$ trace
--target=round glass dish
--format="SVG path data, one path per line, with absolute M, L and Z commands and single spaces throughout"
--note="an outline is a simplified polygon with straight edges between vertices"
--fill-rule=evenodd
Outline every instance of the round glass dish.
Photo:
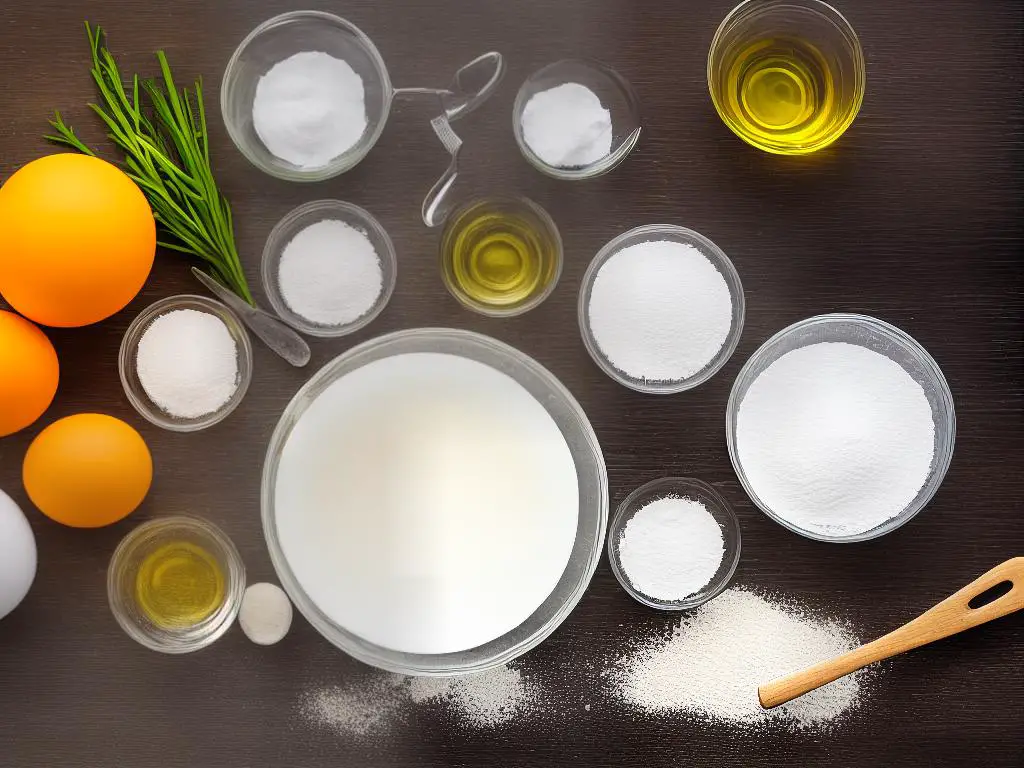
M 440 267 L 443 281 L 450 294 L 468 309 L 490 317 L 509 317 L 521 315 L 542 303 L 554 290 L 560 278 L 563 265 L 562 240 L 555 222 L 542 207 L 524 197 L 496 197 L 471 201 L 458 209 L 446 220 L 440 243 Z M 520 223 L 529 233 L 527 238 L 535 242 L 534 252 L 548 255 L 547 263 L 538 266 L 537 288 L 521 299 L 509 301 L 507 291 L 498 304 L 481 301 L 459 287 L 458 273 L 472 275 L 480 271 L 480 265 L 473 263 L 473 256 L 460 253 L 464 250 L 474 251 L 472 244 L 462 249 L 458 243 L 469 229 L 477 229 L 470 243 L 479 243 L 488 231 L 507 229 L 500 225 L 482 230 L 472 225 L 483 217 L 492 218 L 499 222 L 513 220 Z M 502 292 L 505 286 L 498 284 L 494 293 Z M 520 270 L 523 266 L 521 254 L 517 253 Z M 507 254 L 513 248 L 504 248 L 502 253 Z
M 745 314 L 745 296 L 739 276 L 732 262 L 720 248 L 703 235 L 682 226 L 659 224 L 643 226 L 630 230 L 607 243 L 592 260 L 583 278 L 578 299 L 578 321 L 582 338 L 588 352 L 593 360 L 610 378 L 631 389 L 642 393 L 663 395 L 679 393 L 693 388 L 705 382 L 718 372 L 734 353 L 742 333 Z M 613 255 L 624 249 L 648 241 L 668 241 L 687 244 L 696 248 L 710 260 L 726 281 L 732 300 L 732 324 L 722 347 L 706 366 L 691 377 L 677 381 L 651 380 L 635 378 L 616 368 L 601 350 L 591 328 L 589 316 L 589 305 L 594 282 L 601 267 Z
M 564 386 L 540 364 L 512 347 L 480 334 L 462 330 L 425 328 L 395 332 L 358 345 L 326 365 L 292 398 L 271 438 L 264 466 L 261 494 L 263 528 L 272 562 L 282 585 L 301 614 L 332 644 L 364 663 L 396 673 L 425 676 L 446 676 L 478 672 L 507 663 L 535 647 L 556 629 L 580 600 L 594 573 L 602 551 L 608 515 L 607 470 L 597 438 L 583 410 Z M 449 654 L 410 654 L 373 645 L 332 621 L 306 595 L 283 554 L 277 530 L 276 477 L 283 447 L 300 416 L 327 387 L 343 376 L 377 360 L 401 354 L 425 352 L 451 354 L 484 363 L 512 377 L 541 403 L 558 425 L 575 460 L 579 483 L 579 513 L 576 537 L 568 563 L 553 592 L 525 622 L 512 631 L 476 648 Z
M 303 10 L 285 13 L 267 20 L 254 29 L 238 46 L 226 67 L 221 86 L 221 111 L 229 136 L 245 157 L 256 167 L 273 176 L 292 181 L 319 181 L 331 178 L 352 168 L 372 149 L 382 132 L 391 108 L 394 92 L 384 61 L 370 39 L 353 24 L 335 15 L 320 11 Z M 253 126 L 253 103 L 258 82 L 274 65 L 297 53 L 307 51 L 320 51 L 347 62 L 363 80 L 367 127 L 356 144 L 321 167 L 303 168 L 276 157 L 263 144 Z
M 278 316 L 297 330 L 315 337 L 339 337 L 356 332 L 370 323 L 383 311 L 394 291 L 397 278 L 397 256 L 391 239 L 377 219 L 364 209 L 353 204 L 336 200 L 320 200 L 304 204 L 291 211 L 275 225 L 266 242 L 262 256 L 261 279 L 265 293 Z M 288 306 L 281 292 L 278 278 L 281 258 L 284 250 L 294 237 L 305 228 L 323 220 L 339 220 L 367 235 L 379 259 L 383 277 L 382 290 L 373 306 L 364 314 L 351 323 L 339 325 L 325 325 L 314 322 L 298 314 Z
M 171 516 L 152 520 L 140 525 L 123 538 L 113 554 L 107 571 L 107 591 L 110 608 L 119 625 L 130 637 L 149 649 L 170 654 L 190 653 L 210 645 L 226 633 L 237 616 L 245 589 L 245 569 L 239 553 L 229 538 L 215 525 L 199 518 L 188 516 Z M 170 628 L 155 624 L 139 606 L 136 590 L 136 580 L 139 568 L 146 557 L 165 544 L 191 542 L 206 550 L 215 560 L 224 578 L 224 599 L 219 608 L 200 622 L 191 626 Z
M 519 90 L 513 106 L 513 128 L 515 139 L 525 159 L 539 171 L 555 178 L 567 180 L 582 180 L 596 177 L 611 171 L 627 157 L 638 141 L 642 127 L 639 101 L 632 87 L 626 79 L 609 67 L 597 61 L 581 59 L 566 59 L 545 66 L 528 77 Z M 526 105 L 534 95 L 567 83 L 576 83 L 587 87 L 598 96 L 604 108 L 610 110 L 612 127 L 612 144 L 610 153 L 597 161 L 582 167 L 560 167 L 550 165 L 541 159 L 528 145 L 523 134 L 522 119 Z
M 636 489 L 621 502 L 611 521 L 607 544 L 609 562 L 616 578 L 627 593 L 640 603 L 661 610 L 685 610 L 694 608 L 712 599 L 727 587 L 737 568 L 741 552 L 741 531 L 738 519 L 728 502 L 709 484 L 693 478 L 669 477 L 649 482 Z M 663 600 L 646 595 L 633 586 L 623 568 L 620 556 L 620 544 L 626 526 L 639 510 L 651 503 L 663 498 L 684 498 L 698 501 L 704 505 L 721 529 L 725 549 L 720 566 L 710 581 L 699 591 L 681 600 Z
M 178 295 L 159 300 L 142 311 L 131 324 L 124 335 L 120 348 L 118 362 L 120 378 L 128 400 L 143 417 L 152 423 L 167 430 L 179 432 L 195 432 L 212 426 L 223 420 L 239 406 L 251 382 L 253 371 L 253 353 L 250 339 L 241 321 L 226 305 L 204 296 L 196 295 Z M 171 311 L 192 309 L 214 315 L 223 321 L 236 344 L 238 373 L 236 390 L 229 400 L 217 411 L 193 419 L 175 417 L 163 410 L 149 398 L 138 376 L 137 365 L 138 346 L 144 333 L 156 318 Z
M 805 537 L 821 541 L 845 543 L 864 541 L 880 537 L 907 523 L 931 500 L 945 476 L 953 455 L 956 427 L 955 410 L 949 386 L 937 363 L 918 342 L 901 330 L 876 318 L 854 314 L 837 313 L 813 317 L 794 324 L 775 334 L 754 353 L 741 370 L 733 386 L 727 406 L 726 429 L 729 454 L 736 473 L 748 496 L 767 515 L 781 525 Z M 871 530 L 851 535 L 831 535 L 798 527 L 780 515 L 760 499 L 743 469 L 737 449 L 737 423 L 740 405 L 754 380 L 775 361 L 790 351 L 821 342 L 841 342 L 863 346 L 888 357 L 902 367 L 923 389 L 931 408 L 935 429 L 934 455 L 928 478 L 915 499 L 898 515 Z

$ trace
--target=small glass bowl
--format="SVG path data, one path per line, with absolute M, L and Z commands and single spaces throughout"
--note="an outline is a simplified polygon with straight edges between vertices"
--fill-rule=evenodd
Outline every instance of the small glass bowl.
M 131 324 L 122 339 L 118 362 L 120 378 L 127 398 L 140 415 L 152 423 L 167 430 L 179 432 L 193 432 L 205 429 L 223 420 L 239 406 L 251 382 L 253 371 L 253 353 L 250 339 L 241 321 L 226 305 L 204 296 L 196 295 L 178 295 L 159 300 L 142 311 Z M 157 317 L 172 311 L 190 309 L 214 315 L 223 321 L 236 344 L 238 372 L 237 387 L 231 399 L 215 412 L 191 419 L 175 417 L 164 411 L 149 398 L 138 376 L 137 365 L 138 346 L 145 331 Z
M 709 484 L 693 478 L 669 477 L 648 482 L 630 493 L 620 504 L 611 521 L 607 542 L 608 556 L 613 573 L 625 591 L 640 603 L 656 609 L 674 611 L 692 609 L 712 599 L 727 587 L 738 566 L 741 550 L 741 531 L 738 519 L 728 502 Z M 670 601 L 654 598 L 641 592 L 632 585 L 623 569 L 620 557 L 620 542 L 626 526 L 639 510 L 648 504 L 667 497 L 691 499 L 703 504 L 721 528 L 725 549 L 720 566 L 710 582 L 696 593 L 681 600 Z
M 641 118 L 639 101 L 630 83 L 613 69 L 597 61 L 578 59 L 566 59 L 548 65 L 532 74 L 519 89 L 513 108 L 513 129 L 516 142 L 527 161 L 541 172 L 558 179 L 579 180 L 593 178 L 609 172 L 622 162 L 637 144 L 641 131 Z M 598 96 L 603 106 L 610 111 L 613 135 L 611 152 L 594 163 L 580 167 L 560 167 L 549 165 L 536 155 L 525 141 L 522 125 L 522 116 L 527 104 L 534 95 L 567 83 L 576 83 L 587 87 Z
M 357 27 L 344 19 L 326 12 L 305 10 L 285 13 L 267 20 L 254 29 L 236 49 L 226 68 L 221 85 L 221 111 L 229 136 L 245 157 L 258 168 L 275 177 L 293 181 L 322 181 L 341 174 L 358 164 L 372 148 L 383 131 L 393 101 L 394 91 L 384 61 L 372 41 Z M 355 145 L 323 166 L 315 168 L 301 168 L 275 156 L 266 148 L 254 129 L 252 109 L 257 85 L 261 77 L 279 62 L 303 51 L 320 51 L 347 62 L 361 78 L 364 86 L 367 127 Z
M 775 334 L 754 353 L 741 370 L 732 388 L 727 408 L 726 426 L 728 449 L 735 472 L 749 497 L 766 515 L 781 525 L 807 538 L 826 542 L 849 543 L 870 540 L 886 534 L 907 523 L 931 500 L 941 484 L 951 462 L 955 441 L 956 423 L 953 399 L 947 382 L 936 362 L 918 342 L 898 328 L 875 318 L 858 314 L 835 313 L 809 318 L 794 324 Z M 863 346 L 888 357 L 898 364 L 922 387 L 931 407 L 935 430 L 934 454 L 928 478 L 915 499 L 898 515 L 871 530 L 856 534 L 838 535 L 798 527 L 773 510 L 758 496 L 742 466 L 737 449 L 737 428 L 739 409 L 743 399 L 755 379 L 778 359 L 790 351 L 821 342 L 842 342 Z
M 168 516 L 149 521 L 140 525 L 123 538 L 113 554 L 107 571 L 107 591 L 110 608 L 119 625 L 130 637 L 149 649 L 170 654 L 188 653 L 209 646 L 227 632 L 238 614 L 246 586 L 244 564 L 234 544 L 218 527 L 204 520 L 189 516 Z M 202 547 L 216 559 L 225 579 L 225 595 L 222 605 L 210 616 L 194 626 L 172 629 L 154 624 L 138 606 L 135 584 L 139 567 L 148 555 L 162 545 L 182 541 L 190 542 Z
M 265 293 L 278 316 L 292 327 L 311 336 L 327 338 L 344 336 L 356 332 L 370 323 L 384 310 L 394 291 L 397 279 L 397 256 L 391 239 L 379 221 L 364 209 L 353 204 L 336 200 L 318 200 L 301 205 L 290 212 L 275 225 L 266 242 L 262 256 L 261 279 Z M 339 220 L 367 235 L 379 258 L 383 280 L 381 293 L 369 311 L 351 323 L 339 325 L 326 325 L 314 322 L 298 314 L 287 305 L 281 292 L 278 276 L 281 258 L 285 248 L 300 231 L 323 220 Z
M 745 314 L 745 296 L 739 276 L 732 262 L 720 248 L 703 235 L 684 227 L 673 225 L 658 224 L 638 227 L 618 236 L 605 245 L 592 260 L 583 278 L 578 299 L 578 321 L 583 341 L 592 359 L 609 377 L 626 387 L 641 393 L 664 395 L 679 393 L 693 388 L 705 382 L 721 369 L 734 353 L 742 333 Z M 636 244 L 651 241 L 668 241 L 692 245 L 708 258 L 724 278 L 732 298 L 732 324 L 721 349 L 704 368 L 688 378 L 676 381 L 650 380 L 632 377 L 615 367 L 601 350 L 590 326 L 589 305 L 595 279 L 600 269 L 614 254 Z
M 520 315 L 536 307 L 549 297 L 558 284 L 563 269 L 563 249 L 561 237 L 557 226 L 549 214 L 539 205 L 524 197 L 495 197 L 470 201 L 457 209 L 446 220 L 440 243 L 440 268 L 443 282 L 451 295 L 468 309 L 490 317 L 511 317 Z M 541 290 L 516 303 L 502 304 L 492 304 L 476 300 L 458 288 L 455 273 L 456 254 L 454 241 L 462 232 L 465 224 L 485 215 L 500 219 L 511 214 L 514 218 L 527 222 L 530 228 L 551 247 L 551 263 L 548 267 L 551 277 Z

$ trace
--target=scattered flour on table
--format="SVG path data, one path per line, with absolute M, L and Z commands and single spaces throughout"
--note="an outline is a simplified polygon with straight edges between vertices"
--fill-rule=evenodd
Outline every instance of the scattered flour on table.
M 312 724 L 343 734 L 355 736 L 364 736 L 385 731 L 400 717 L 402 706 L 407 698 L 404 678 L 397 675 L 384 674 L 367 680 L 363 678 L 337 685 L 321 687 L 307 692 L 300 702 L 299 711 L 302 717 Z
M 530 712 L 538 700 L 537 692 L 520 670 L 503 666 L 480 673 L 448 678 L 411 678 L 409 685 L 410 696 L 415 703 L 443 703 L 466 724 L 480 729 L 502 725 Z

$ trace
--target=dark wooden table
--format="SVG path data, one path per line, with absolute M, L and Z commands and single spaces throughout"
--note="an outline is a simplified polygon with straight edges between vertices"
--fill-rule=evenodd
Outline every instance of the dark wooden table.
M 0 765 L 4 768 L 147 768 L 500 766 L 511 768 L 721 766 L 1024 766 L 1024 612 L 890 663 L 863 708 L 830 735 L 745 734 L 688 722 L 652 722 L 627 715 L 609 702 L 580 660 L 612 657 L 627 637 L 663 628 L 671 619 L 635 605 L 616 584 L 605 561 L 570 620 L 522 663 L 570 704 L 557 714 L 493 732 L 471 731 L 423 709 L 404 727 L 367 743 L 312 729 L 294 716 L 298 696 L 312 684 L 346 679 L 360 669 L 300 620 L 279 647 L 257 649 L 236 629 L 209 650 L 178 659 L 148 652 L 121 633 L 107 610 L 103 575 L 114 545 L 133 525 L 157 515 L 185 511 L 210 517 L 236 539 L 253 580 L 274 579 L 259 526 L 258 480 L 268 437 L 285 404 L 313 370 L 356 343 L 388 331 L 426 325 L 463 327 L 496 336 L 537 358 L 567 384 L 591 417 L 607 457 L 613 504 L 639 483 L 667 474 L 689 474 L 714 483 L 739 510 L 745 539 L 737 582 L 781 591 L 848 618 L 866 638 L 901 623 L 1007 557 L 1024 554 L 1024 323 L 1022 319 L 1024 4 L 1010 0 L 844 1 L 841 6 L 863 38 L 868 64 L 868 92 L 862 113 L 838 146 L 805 161 L 766 156 L 742 144 L 717 120 L 705 90 L 707 44 L 731 0 L 464 0 L 309 2 L 354 20 L 377 43 L 398 85 L 443 85 L 458 65 L 489 48 L 506 53 L 510 71 L 497 96 L 463 124 L 468 178 L 462 190 L 528 193 L 552 212 L 564 235 L 568 264 L 554 297 L 523 318 L 490 321 L 464 311 L 446 294 L 436 270 L 436 236 L 419 222 L 419 200 L 447 162 L 425 124 L 430 109 L 413 104 L 397 109 L 377 147 L 357 169 L 327 183 L 307 187 L 272 180 L 248 165 L 230 143 L 216 112 L 218 79 L 235 44 L 262 19 L 296 6 L 286 0 L 35 0 L 5 4 L 0 25 L 0 179 L 49 150 L 40 139 L 52 108 L 63 108 L 91 140 L 101 136 L 83 106 L 92 96 L 82 18 L 105 25 L 127 71 L 153 72 L 152 51 L 165 47 L 180 78 L 207 78 L 215 170 L 235 208 L 239 243 L 254 286 L 263 239 L 277 219 L 300 202 L 329 195 L 367 206 L 391 232 L 401 260 L 398 290 L 384 315 L 356 337 L 314 343 L 312 367 L 296 371 L 257 346 L 254 384 L 238 412 L 216 428 L 189 436 L 160 431 L 137 417 L 122 395 L 115 362 L 120 338 L 135 313 L 160 296 L 197 291 L 183 258 L 163 252 L 145 289 L 126 311 L 93 328 L 51 332 L 63 365 L 59 398 L 38 425 L 0 442 L 0 486 L 26 507 L 38 541 L 41 565 L 26 603 L 0 623 Z M 837 547 L 802 539 L 766 519 L 745 497 L 728 462 L 723 427 L 728 388 L 744 360 L 775 330 L 809 315 L 840 310 L 870 313 L 902 327 L 930 350 L 951 382 L 959 420 L 956 453 L 947 480 L 927 510 L 899 531 L 871 543 Z M 748 302 L 746 329 L 735 357 L 712 381 L 691 393 L 665 398 L 639 396 L 611 382 L 589 361 L 576 330 L 576 293 L 584 268 L 603 242 L 632 226 L 663 221 L 690 225 L 723 246 L 742 275 Z M 541 64 L 572 55 L 599 56 L 632 80 L 644 105 L 645 132 L 635 153 L 610 177 L 575 185 L 546 179 L 529 167 L 516 150 L 508 118 L 517 85 Z M 152 494 L 132 518 L 104 531 L 63 529 L 31 509 L 20 484 L 20 462 L 31 437 L 55 418 L 82 411 L 111 412 L 138 427 L 151 446 L 157 469 Z

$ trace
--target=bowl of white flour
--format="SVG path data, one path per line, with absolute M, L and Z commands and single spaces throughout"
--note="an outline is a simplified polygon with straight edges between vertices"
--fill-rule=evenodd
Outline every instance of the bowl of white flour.
M 952 460 L 956 427 L 951 391 L 936 362 L 919 343 L 898 328 L 875 318 L 852 314 L 828 314 L 799 322 L 775 334 L 746 362 L 733 387 L 727 409 L 727 439 L 731 460 L 741 483 L 753 502 L 776 522 L 808 538 L 833 542 L 854 542 L 877 538 L 907 523 L 934 497 Z
M 607 474 L 600 447 L 585 414 L 567 390 L 541 365 L 511 347 L 482 335 L 454 329 L 414 329 L 384 336 L 355 347 L 328 364 L 300 390 L 284 412 L 269 445 L 262 482 L 262 516 L 265 537 L 279 580 L 299 611 L 330 642 L 365 663 L 406 675 L 453 675 L 480 671 L 509 662 L 537 645 L 561 623 L 583 595 L 601 555 L 608 516 Z

